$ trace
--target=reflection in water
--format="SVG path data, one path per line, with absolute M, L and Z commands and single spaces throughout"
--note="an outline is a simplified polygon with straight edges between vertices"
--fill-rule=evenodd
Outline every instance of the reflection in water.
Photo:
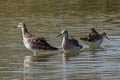
M 47 59 L 42 57 L 36 56 L 25 56 L 24 59 L 24 65 L 23 63 L 24 69 L 24 74 L 23 74 L 24 76 L 24 80 L 31 80 L 32 79 L 31 72 L 32 74 L 32 69 L 34 66 L 35 61 L 36 62 L 43 61 L 47 61 Z
M 24 66 L 24 75 L 23 73 L 24 77 L 24 80 L 30 80 L 28 79 L 32 80 L 31 72 L 32 74 L 33 72 L 32 71 L 33 69 L 36 65 L 36 63 L 43 62 L 49 61 L 48 60 L 48 58 L 53 55 L 55 55 L 55 53 L 50 53 L 52 54 L 45 54 L 37 56 L 25 56 L 24 59 L 23 68 Z M 36 73 L 37 73 L 37 72 L 36 71 Z
M 27 80 L 31 78 L 27 77 L 30 75 L 28 75 L 31 69 L 30 66 L 31 68 L 32 62 L 32 56 L 25 56 L 24 61 L 23 68 L 24 66 L 24 70 L 23 77 L 24 75 L 24 80 Z
M 82 53 L 84 51 L 103 51 L 107 49 L 104 48 L 99 46 L 99 47 L 86 48 L 82 49 Z
M 62 59 L 63 69 L 63 73 L 64 77 L 63 75 L 63 80 L 67 80 L 67 76 L 66 67 L 67 67 L 66 62 L 66 58 L 64 52 L 62 55 Z
M 78 52 L 74 51 L 64 51 L 64 56 L 66 61 L 68 61 L 70 57 L 74 57 L 79 55 L 79 52 L 77 51 Z
M 24 68 L 29 67 L 30 67 L 30 63 L 32 62 L 32 56 L 25 56 L 24 61 L 24 65 L 23 63 Z
M 45 61 L 49 61 L 47 60 L 48 56 L 25 56 L 24 59 L 24 68 L 29 68 L 33 62 L 38 62 Z
M 67 77 L 67 62 L 65 61 L 67 61 L 71 58 L 69 57 L 74 57 L 79 55 L 79 53 L 65 53 L 65 51 L 62 55 L 62 59 L 63 71 L 63 80 L 68 80 Z
M 68 80 L 67 77 L 67 65 L 66 61 L 67 61 L 71 58 L 69 57 L 74 57 L 79 55 L 79 53 L 78 52 L 68 51 L 64 51 L 63 55 L 62 53 L 62 58 L 63 70 L 63 80 Z
M 103 48 L 101 46 L 96 44 L 97 43 L 87 42 L 89 41 L 84 41 L 82 40 L 83 43 L 87 44 L 90 49 L 98 49 Z
M 24 65 L 23 63 L 24 71 L 24 75 L 23 73 L 24 77 L 24 80 L 29 80 L 27 79 L 32 80 L 33 76 L 33 74 L 39 73 L 34 71 L 37 70 L 36 66 L 37 68 L 37 64 L 38 66 L 40 62 L 41 63 L 49 62 L 48 57 L 52 56 L 51 55 L 47 55 L 45 56 L 25 56 L 24 59 Z M 70 61 L 68 60 L 72 57 L 78 56 L 80 54 L 78 53 L 69 53 L 71 52 L 67 53 L 64 52 L 62 55 L 62 64 L 60 64 L 61 66 L 62 72 L 62 76 L 60 77 L 64 80 L 68 80 L 67 77 L 67 65 L 66 61 Z M 49 70 L 50 66 L 45 66 L 47 67 L 48 67 Z M 51 70 L 50 75 L 52 72 Z M 40 73 L 42 74 L 41 71 Z M 44 66 L 46 65 L 42 65 Z M 38 67 L 40 67 L 39 65 Z

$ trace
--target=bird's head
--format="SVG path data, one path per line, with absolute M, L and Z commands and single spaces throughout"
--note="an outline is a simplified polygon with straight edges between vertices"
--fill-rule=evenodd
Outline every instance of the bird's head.
M 108 37 L 106 32 L 103 32 L 102 35 L 104 37 L 109 40 L 111 39 Z
M 65 29 L 61 31 L 61 32 L 57 37 L 64 35 L 67 36 L 68 35 L 68 31 Z
M 25 24 L 22 22 L 18 23 L 19 24 L 15 27 L 18 28 L 24 28 Z

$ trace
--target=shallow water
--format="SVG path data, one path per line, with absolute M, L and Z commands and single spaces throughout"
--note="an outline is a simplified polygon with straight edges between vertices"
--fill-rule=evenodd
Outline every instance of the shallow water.
M 120 1 L 118 0 L 112 1 L 114 0 L 57 0 L 19 0 L 21 1 L 15 0 L 10 0 L 6 1 L 4 0 L 0 0 L 0 42 L 0 80 L 119 80 L 120 78 L 120 35 L 119 37 L 120 31 L 120 14 Z M 39 57 L 34 57 L 32 52 L 29 51 L 25 49 L 23 44 L 22 41 L 21 30 L 13 28 L 20 22 L 25 22 L 28 27 L 29 31 L 39 36 L 44 36 L 48 41 L 51 45 L 61 48 L 61 42 L 62 38 L 56 38 L 56 35 L 59 34 L 62 29 L 68 29 L 70 36 L 71 36 L 79 40 L 80 44 L 81 44 L 85 47 L 84 48 L 80 53 L 75 55 L 67 54 L 65 55 L 61 49 L 58 51 L 39 51 Z M 96 50 L 92 50 L 88 49 L 88 46 L 82 43 L 79 39 L 79 38 L 84 36 L 89 32 L 89 28 L 92 28 L 90 27 L 94 27 L 100 32 L 107 32 L 110 39 L 110 41 L 105 39 L 102 45 L 100 46 L 104 49 Z

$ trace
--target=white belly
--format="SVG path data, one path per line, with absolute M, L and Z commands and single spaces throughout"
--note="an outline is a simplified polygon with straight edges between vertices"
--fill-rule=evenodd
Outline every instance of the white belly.
M 31 46 L 29 42 L 27 41 L 23 41 L 24 45 L 27 49 L 31 50 Z
M 94 42 L 94 43 L 100 46 L 103 40 L 104 39 L 101 39 Z
M 82 41 L 90 47 L 88 48 L 99 48 L 103 40 L 104 39 L 102 39 L 92 42 L 84 41 Z

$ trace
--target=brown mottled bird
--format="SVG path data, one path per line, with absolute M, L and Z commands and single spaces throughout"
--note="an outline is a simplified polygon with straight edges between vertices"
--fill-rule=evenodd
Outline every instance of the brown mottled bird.
M 89 45 L 88 43 L 89 47 L 93 45 L 94 44 L 98 46 L 101 46 L 99 45 L 103 42 L 103 38 L 107 38 L 109 41 L 109 37 L 108 39 L 106 32 L 104 32 L 101 34 L 98 33 L 95 29 L 96 28 L 92 28 L 90 33 L 89 33 L 87 37 L 81 38 L 79 39 L 86 42 L 89 42 L 91 44 Z M 92 45 L 92 43 L 93 43 L 93 44 Z
M 20 22 L 17 26 L 17 28 L 21 28 L 22 32 L 23 40 L 23 42 L 26 48 L 34 53 L 34 55 L 37 55 L 38 53 L 39 48 L 40 49 L 45 50 L 58 50 L 58 48 L 52 46 L 45 40 L 46 39 L 42 37 L 38 37 L 28 32 L 27 28 L 25 24 L 21 22 L 21 24 Z

